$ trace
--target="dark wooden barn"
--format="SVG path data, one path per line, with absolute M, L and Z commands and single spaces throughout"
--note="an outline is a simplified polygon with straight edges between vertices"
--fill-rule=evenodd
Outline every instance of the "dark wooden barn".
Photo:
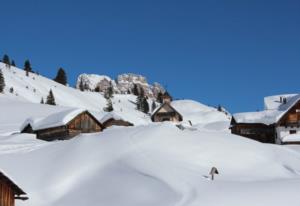
M 251 139 L 265 143 L 275 143 L 275 132 L 274 125 L 267 125 L 260 123 L 237 123 L 233 116 L 231 123 L 231 132 L 234 134 L 240 135 Z
M 165 101 L 159 108 L 155 110 L 151 116 L 151 120 L 154 122 L 161 122 L 166 121 L 179 122 L 183 120 L 183 118 L 181 114 L 172 107 L 170 103 L 166 102 Z
M 49 141 L 58 140 L 64 140 L 72 138 L 81 133 L 91 133 L 103 131 L 104 127 L 91 113 L 87 111 L 77 110 L 69 110 L 54 114 L 47 117 L 38 121 L 34 121 L 24 125 L 23 129 L 20 131 L 23 133 L 35 133 L 38 139 Z
M 22 200 L 26 200 L 29 198 L 25 196 L 27 194 L 17 185 L 9 178 L 2 172 L 0 170 L 0 206 L 14 206 L 15 204 L 15 200 L 17 199 Z

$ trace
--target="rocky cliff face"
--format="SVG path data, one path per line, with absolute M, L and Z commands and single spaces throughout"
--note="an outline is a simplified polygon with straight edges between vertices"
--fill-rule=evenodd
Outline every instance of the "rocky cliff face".
M 146 77 L 140 75 L 128 73 L 129 74 L 122 74 L 117 76 L 116 80 L 114 80 L 107 76 L 102 75 L 90 74 L 80 74 L 77 80 L 76 88 L 80 89 L 80 85 L 84 85 L 84 90 L 97 91 L 104 92 L 112 83 L 115 93 L 122 94 L 126 94 L 129 92 L 131 92 L 135 84 L 144 89 L 145 95 L 151 98 L 156 97 L 159 92 L 163 92 L 166 90 L 159 83 L 155 83 L 152 85 L 148 83 Z

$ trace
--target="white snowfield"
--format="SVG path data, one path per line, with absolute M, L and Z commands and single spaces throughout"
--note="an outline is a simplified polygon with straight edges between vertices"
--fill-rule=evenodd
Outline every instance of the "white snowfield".
M 136 110 L 134 103 L 136 97 L 132 95 L 116 95 L 113 99 L 114 113 L 108 114 L 101 110 L 107 103 L 99 93 L 83 92 L 60 85 L 44 77 L 31 75 L 26 77 L 25 72 L 15 68 L 7 69 L 0 63 L 4 74 L 7 87 L 4 95 L 0 93 L 0 169 L 10 176 L 28 195 L 29 201 L 16 201 L 16 206 L 78 206 L 93 205 L 116 206 L 277 206 L 299 206 L 300 170 L 300 146 L 285 146 L 264 144 L 228 133 L 229 117 L 213 108 L 191 100 L 172 101 L 172 106 L 182 114 L 185 127 L 191 122 L 190 129 L 181 130 L 172 123 L 152 123 L 149 116 Z M 69 118 L 70 111 L 81 111 L 88 109 L 99 119 L 115 115 L 135 124 L 135 127 L 114 127 L 106 129 L 101 133 L 84 134 L 67 141 L 45 142 L 37 139 L 31 134 L 19 134 L 20 128 L 29 117 L 38 120 L 47 119 L 54 124 L 58 123 L 57 113 Z M 46 97 L 50 88 L 52 88 L 59 107 L 39 104 L 41 97 Z M 208 175 L 212 167 L 216 167 L 219 172 L 214 181 L 209 180 Z M 8 93 L 11 86 L 18 95 Z

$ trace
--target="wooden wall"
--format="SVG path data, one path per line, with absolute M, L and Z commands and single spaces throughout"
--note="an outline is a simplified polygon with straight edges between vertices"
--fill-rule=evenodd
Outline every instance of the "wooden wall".
M 12 186 L 6 181 L 2 179 L 0 179 L 0 206 L 13 206 L 15 205 L 14 192 Z
M 273 125 L 271 126 L 266 125 L 262 124 L 248 124 L 245 123 L 241 124 L 236 124 L 232 125 L 231 130 L 232 133 L 235 134 L 242 136 L 258 141 L 265 143 L 275 143 L 275 129 Z
M 298 102 L 283 116 L 277 124 L 277 125 L 284 126 L 291 126 L 289 125 L 296 126 L 300 126 L 300 102 Z

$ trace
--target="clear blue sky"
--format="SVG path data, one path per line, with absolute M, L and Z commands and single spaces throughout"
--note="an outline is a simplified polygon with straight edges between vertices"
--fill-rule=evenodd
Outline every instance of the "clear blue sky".
M 67 72 L 70 84 L 74 85 L 76 77 L 81 73 L 92 73 L 105 74 L 115 77 L 118 73 L 131 72 L 145 75 L 150 82 L 157 81 L 165 85 L 175 98 L 191 98 L 210 105 L 222 104 L 232 112 L 249 111 L 263 108 L 263 96 L 281 93 L 299 93 L 300 82 L 300 1 L 285 0 L 279 1 L 250 0 L 220 1 L 211 0 L 203 1 L 168 1 L 125 0 L 96 1 L 56 0 L 46 1 L 34 0 L 19 1 L 1 1 L 0 56 L 6 53 L 15 60 L 18 66 L 22 66 L 26 57 L 31 60 L 33 68 L 42 74 L 51 78 L 55 76 L 58 67 L 63 67 Z

